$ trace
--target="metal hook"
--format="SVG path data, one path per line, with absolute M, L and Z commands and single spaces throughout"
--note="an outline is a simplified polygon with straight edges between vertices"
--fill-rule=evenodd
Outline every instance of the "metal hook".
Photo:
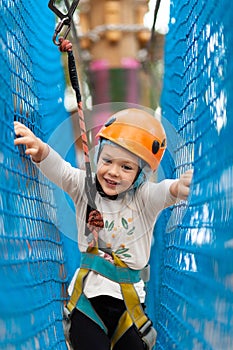
M 67 28 L 63 36 L 64 40 L 66 38 L 69 33 L 71 26 L 71 22 L 73 14 L 75 11 L 78 5 L 80 0 L 74 0 L 72 4 L 69 8 L 66 9 L 68 10 L 67 14 L 63 14 L 54 4 L 56 0 L 50 0 L 48 4 L 48 6 L 61 20 L 57 25 L 55 29 L 55 32 L 53 36 L 53 40 L 54 44 L 58 46 L 60 45 L 59 41 L 57 41 L 57 37 L 60 32 L 65 25 L 67 26 Z
M 62 29 L 66 24 L 67 28 L 63 36 L 64 40 L 66 38 L 70 31 L 71 26 L 70 19 L 67 17 L 66 17 L 62 19 L 58 24 L 55 29 L 55 31 L 53 37 L 53 41 L 55 45 L 59 46 L 60 44 L 60 43 L 57 39 L 58 34 L 61 32 Z

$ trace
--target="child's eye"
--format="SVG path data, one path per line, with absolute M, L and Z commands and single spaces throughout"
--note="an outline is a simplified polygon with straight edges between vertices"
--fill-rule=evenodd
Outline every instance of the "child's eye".
M 102 161 L 107 164 L 111 163 L 111 160 L 108 158 L 102 158 Z
M 132 167 L 128 165 L 124 165 L 121 167 L 125 170 L 132 170 Z

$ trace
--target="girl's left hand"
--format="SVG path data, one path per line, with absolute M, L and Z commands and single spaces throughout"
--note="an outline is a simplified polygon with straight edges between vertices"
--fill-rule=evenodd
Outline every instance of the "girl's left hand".
M 170 188 L 170 192 L 173 196 L 182 200 L 186 200 L 188 198 L 190 191 L 190 186 L 192 181 L 193 173 L 193 169 L 190 169 L 183 173 L 177 181 L 172 184 Z

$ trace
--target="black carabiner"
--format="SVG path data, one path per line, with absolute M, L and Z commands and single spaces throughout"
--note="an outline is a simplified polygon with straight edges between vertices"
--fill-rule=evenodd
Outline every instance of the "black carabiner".
M 67 13 L 65 14 L 60 11 L 54 4 L 57 1 L 55 0 L 50 0 L 48 4 L 48 6 L 61 20 L 57 25 L 55 29 L 55 32 L 53 36 L 53 41 L 55 45 L 59 46 L 60 44 L 60 42 L 56 40 L 59 33 L 60 33 L 64 26 L 67 26 L 67 28 L 63 36 L 64 40 L 66 38 L 70 30 L 73 13 L 74 13 L 78 5 L 80 0 L 74 0 L 70 7 L 68 8 L 67 9 Z

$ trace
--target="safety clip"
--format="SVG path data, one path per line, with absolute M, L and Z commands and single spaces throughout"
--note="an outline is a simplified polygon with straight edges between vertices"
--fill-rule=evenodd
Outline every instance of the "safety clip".
M 149 320 L 139 329 L 139 333 L 145 345 L 147 350 L 152 350 L 156 342 L 157 335 L 157 331 L 153 328 L 151 320 L 147 319 Z
M 57 39 L 58 35 L 62 30 L 64 26 L 68 26 L 67 27 L 63 35 L 64 40 L 65 39 L 69 33 L 69 32 L 71 28 L 71 23 L 73 14 L 75 11 L 78 5 L 80 0 L 74 0 L 71 6 L 67 6 L 67 13 L 65 14 L 60 11 L 55 5 L 55 2 L 58 0 L 50 0 L 48 4 L 48 7 L 60 18 L 60 22 L 57 24 L 53 37 L 53 41 L 55 45 L 59 46 L 61 44 L 60 43 Z

